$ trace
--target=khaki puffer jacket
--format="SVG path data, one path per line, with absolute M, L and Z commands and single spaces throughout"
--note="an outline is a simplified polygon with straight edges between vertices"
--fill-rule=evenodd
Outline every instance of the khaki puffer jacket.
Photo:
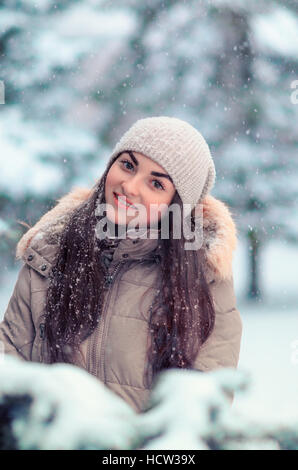
M 95 376 L 110 389 L 120 396 L 139 413 L 144 409 L 150 393 L 151 382 L 147 382 L 145 375 L 149 309 L 158 289 L 158 268 L 157 239 L 141 239 L 135 240 L 128 238 L 120 240 L 114 250 L 112 260 L 107 263 L 107 278 L 108 286 L 103 300 L 104 304 L 101 319 L 96 329 L 81 345 L 81 350 L 73 362 Z M 54 241 L 55 235 L 62 229 L 66 216 L 91 194 L 91 189 L 75 188 L 67 194 L 31 228 L 22 237 L 17 245 L 16 258 L 24 261 L 2 322 L 0 324 L 0 339 L 4 344 L 4 352 L 28 361 L 47 362 L 44 323 L 45 316 L 44 309 L 52 261 L 58 246 Z M 216 309 L 215 327 L 212 333 L 202 347 L 192 367 L 203 372 L 225 367 L 237 367 L 239 356 L 242 331 L 242 322 L 236 304 L 233 282 L 232 265 L 232 256 L 237 243 L 236 228 L 228 207 L 218 199 L 208 195 L 203 202 L 203 241 L 208 263 L 207 277 Z

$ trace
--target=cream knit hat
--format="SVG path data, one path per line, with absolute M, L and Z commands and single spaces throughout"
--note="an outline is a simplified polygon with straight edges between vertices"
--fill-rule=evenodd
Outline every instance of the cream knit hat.
M 190 204 L 190 207 L 186 206 L 184 216 L 188 215 L 191 209 L 201 202 L 214 185 L 216 173 L 214 163 L 208 145 L 203 137 L 195 128 L 185 121 L 178 118 L 163 116 L 140 119 L 133 124 L 123 135 L 120 140 L 116 145 L 108 161 L 108 164 L 120 151 L 131 150 L 141 153 L 150 158 L 162 166 L 171 177 L 183 204 Z

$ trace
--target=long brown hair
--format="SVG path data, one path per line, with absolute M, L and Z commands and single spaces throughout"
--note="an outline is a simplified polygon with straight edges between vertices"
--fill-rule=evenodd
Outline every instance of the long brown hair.
M 45 308 L 45 338 L 47 342 L 49 362 L 72 362 L 72 355 L 82 341 L 94 331 L 100 319 L 104 289 L 104 271 L 100 262 L 100 255 L 104 240 L 97 239 L 95 226 L 103 216 L 96 215 L 97 205 L 105 202 L 105 184 L 108 171 L 121 152 L 110 162 L 100 180 L 92 189 L 91 196 L 72 211 L 67 217 L 62 231 L 59 235 L 59 244 L 50 275 Z M 213 302 L 205 276 L 206 261 L 204 249 L 194 250 L 185 250 L 183 231 L 180 239 L 173 238 L 174 219 L 170 211 L 169 216 L 169 239 L 160 239 L 160 289 L 151 306 L 149 318 L 150 344 L 148 351 L 147 372 L 152 378 L 161 370 L 174 367 L 183 368 L 191 368 L 194 360 L 201 346 L 209 336 L 214 325 L 215 314 Z M 176 190 L 172 203 L 177 203 L 182 207 L 181 200 Z M 193 211 L 191 217 L 192 229 L 194 226 Z

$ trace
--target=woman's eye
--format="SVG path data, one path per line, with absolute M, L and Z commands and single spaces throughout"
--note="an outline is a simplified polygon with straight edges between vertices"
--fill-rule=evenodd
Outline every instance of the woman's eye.
M 129 169 L 133 168 L 133 165 L 127 160 L 123 160 L 120 162 L 124 164 L 125 168 Z M 126 164 L 127 164 L 131 166 L 131 168 L 127 168 L 125 165 Z
M 121 163 L 123 163 L 124 167 L 129 170 L 133 169 L 134 167 L 131 163 L 130 161 L 126 160 L 121 160 Z M 164 188 L 162 184 L 157 180 L 153 180 L 153 183 L 157 183 L 159 185 L 154 187 L 157 189 L 161 189 L 164 190 Z M 129 165 L 131 166 L 129 167 L 127 167 L 126 164 Z
M 163 185 L 157 180 L 153 180 L 153 182 L 159 183 L 157 184 L 159 185 L 157 189 L 164 189 Z

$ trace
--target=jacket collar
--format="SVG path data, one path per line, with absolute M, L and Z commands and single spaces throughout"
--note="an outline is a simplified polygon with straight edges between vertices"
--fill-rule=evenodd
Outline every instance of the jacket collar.
M 123 259 L 127 258 L 136 260 L 139 259 L 155 259 L 158 255 L 159 245 L 158 241 L 159 233 L 158 229 L 146 229 L 139 233 L 137 237 L 132 235 L 127 231 L 127 238 L 114 239 L 106 237 L 104 243 L 103 253 L 113 252 L 113 264 Z
M 207 264 L 210 271 L 210 277 L 223 280 L 232 277 L 232 268 L 233 252 L 237 246 L 237 230 L 230 211 L 227 205 L 209 194 L 205 198 L 202 203 L 203 214 L 203 235 L 202 246 L 206 254 Z M 56 206 L 43 215 L 21 238 L 17 245 L 16 252 L 16 259 L 22 259 L 28 263 L 28 256 L 37 255 L 38 262 L 38 266 L 41 270 L 41 274 L 45 275 L 42 269 L 43 257 L 40 240 L 42 237 L 46 242 L 62 230 L 67 215 L 91 195 L 93 189 L 83 188 L 75 188 L 58 200 Z M 157 239 L 147 238 L 141 238 L 137 243 L 133 243 L 133 239 L 121 239 L 114 253 L 114 260 L 120 260 L 126 252 L 133 259 L 156 256 L 160 248 Z M 49 261 L 49 256 L 44 257 Z

